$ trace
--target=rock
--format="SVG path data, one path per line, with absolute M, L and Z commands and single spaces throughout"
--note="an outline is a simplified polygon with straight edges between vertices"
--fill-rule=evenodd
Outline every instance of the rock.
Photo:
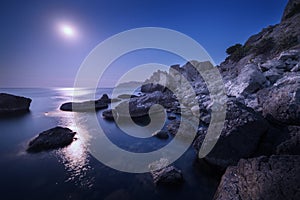
M 13 114 L 17 114 L 27 112 L 29 111 L 30 105 L 32 100 L 28 98 L 22 97 L 4 93 L 0 93 L 0 115 Z
M 300 71 L 300 67 L 299 62 L 298 64 L 294 66 L 291 70 L 291 72 L 295 72 Z
M 226 86 L 228 91 L 228 95 L 237 97 L 241 95 L 247 96 L 248 94 L 252 94 L 263 88 L 268 84 L 266 79 L 264 75 L 259 71 L 256 65 L 252 64 L 248 64 L 243 67 L 240 72 L 236 79 L 234 81 L 228 82 L 224 85 Z
M 156 137 L 160 139 L 168 139 L 169 137 L 168 133 L 165 131 L 160 130 L 155 132 L 151 135 L 155 137 Z
M 284 11 L 284 13 L 282 17 L 282 21 L 287 20 L 289 18 L 290 18 L 295 15 L 300 13 L 300 0 L 289 0 L 289 1 Z
M 74 102 L 68 102 L 61 105 L 60 110 L 64 111 L 68 111 L 83 112 L 99 110 L 103 109 L 108 108 L 108 104 L 111 103 L 111 99 L 109 98 L 107 94 L 103 94 L 101 98 L 95 101 Z
M 39 134 L 37 137 L 30 141 L 27 151 L 30 152 L 38 152 L 43 151 L 60 148 L 67 146 L 73 142 L 74 138 L 74 136 L 76 133 L 71 130 L 67 128 L 60 127 L 57 127 L 50 129 Z
M 225 123 L 219 139 L 216 144 L 212 150 L 204 159 L 208 163 L 217 167 L 221 170 L 223 170 L 230 165 L 234 165 L 242 158 L 246 158 L 250 157 L 255 153 L 259 146 L 262 138 L 269 128 L 269 124 L 261 115 L 257 113 L 252 109 L 237 101 L 232 99 L 227 102 L 227 111 Z M 199 132 L 199 137 L 194 141 L 194 146 L 198 151 L 202 145 L 208 145 L 203 143 L 206 133 L 206 128 L 203 133 Z
M 300 125 L 300 74 L 286 74 L 283 78 L 277 81 L 272 87 L 262 90 L 258 92 L 258 101 L 260 105 L 261 103 L 263 114 L 264 116 L 277 122 L 290 125 Z
M 115 110 L 113 109 L 108 109 L 110 110 L 106 110 L 102 112 L 102 115 L 104 119 L 114 121 L 115 120 L 114 115 L 117 117 L 117 114 Z
M 293 60 L 298 60 L 300 57 L 300 51 L 295 49 L 296 50 L 290 50 L 282 52 L 279 57 L 278 60 L 281 61 L 285 62 L 290 59 Z
M 233 199 L 231 200 L 250 199 L 254 200 L 265 199 L 300 199 L 300 184 L 299 180 L 300 176 L 300 156 L 273 156 L 269 157 L 260 157 L 246 160 L 242 158 L 236 166 L 228 167 L 224 175 L 223 176 L 214 198 L 216 200 Z
M 138 97 L 137 95 L 129 94 L 122 94 L 117 97 L 121 99 L 126 99 Z
M 300 155 L 300 127 L 290 126 L 289 128 L 288 126 L 290 137 L 289 139 L 283 142 L 279 145 L 277 146 L 276 153 L 278 154 L 295 155 Z
M 163 92 L 165 88 L 165 87 L 159 84 L 149 83 L 142 85 L 141 90 L 141 92 L 146 93 L 151 93 L 155 91 L 159 91 Z
M 111 103 L 111 99 L 109 98 L 107 94 L 103 94 L 102 96 L 98 101 L 102 103 L 107 103 L 107 104 Z
M 273 68 L 269 70 L 263 73 L 263 74 L 270 83 L 273 84 L 279 79 L 282 78 L 283 72 L 282 70 L 279 70 L 275 68 Z
M 65 111 L 85 112 L 98 110 L 108 108 L 108 104 L 100 101 L 87 101 L 83 102 L 68 102 L 61 105 L 60 110 Z
M 195 105 L 197 106 L 193 106 L 191 109 L 192 114 L 195 116 L 199 116 L 199 106 Z
M 180 125 L 180 121 L 178 120 L 174 120 L 168 124 L 167 127 L 168 130 L 170 134 L 175 135 L 176 135 L 177 132 Z
M 142 117 L 147 116 L 150 109 L 152 106 L 152 112 L 154 113 L 163 112 L 161 111 L 163 110 L 158 107 L 152 105 L 158 104 L 164 107 L 165 108 L 169 108 L 174 107 L 175 103 L 176 105 L 175 99 L 172 94 L 167 93 L 163 93 L 159 91 L 155 91 L 155 92 L 147 94 L 144 95 L 139 97 L 133 98 L 129 100 L 129 112 L 131 117 L 134 118 Z M 119 117 L 129 117 L 128 114 L 128 102 L 122 102 L 115 108 L 117 112 Z
M 176 115 L 172 114 L 169 114 L 168 117 L 169 120 L 173 120 L 176 119 Z
M 182 184 L 184 180 L 183 177 L 182 172 L 178 169 L 173 166 L 169 166 L 156 171 L 151 171 L 152 176 L 155 184 L 157 185 L 176 186 Z
M 284 62 L 280 60 L 274 59 L 273 60 L 269 60 L 266 62 L 260 65 L 260 68 L 262 71 L 263 72 L 267 71 L 273 68 L 274 70 L 274 68 L 277 69 L 284 69 L 285 67 Z

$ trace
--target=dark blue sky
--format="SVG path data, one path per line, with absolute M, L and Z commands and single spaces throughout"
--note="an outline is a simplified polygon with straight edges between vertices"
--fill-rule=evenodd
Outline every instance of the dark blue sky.
M 216 1 L 212 0 L 184 1 L 144 0 L 118 1 L 114 0 L 106 1 L 70 1 L 58 0 L 46 1 L 30 0 L 24 1 L 9 0 L 0 2 L 0 25 L 1 29 L 0 36 L 0 87 L 72 87 L 76 73 L 81 63 L 88 54 L 98 43 L 119 32 L 134 28 L 151 26 L 169 28 L 183 33 L 191 37 L 202 45 L 218 64 L 226 58 L 226 48 L 236 43 L 244 43 L 249 36 L 258 32 L 265 27 L 279 22 L 287 0 L 222 0 Z M 150 62 L 157 62 L 169 65 L 178 63 L 183 64 L 180 59 L 170 56 L 160 55 L 156 52 L 139 52 L 134 56 L 130 55 L 125 59 L 121 59 L 114 64 L 113 69 L 107 73 L 107 81 L 104 77 L 103 82 L 108 86 L 113 78 L 115 73 L 120 75 L 135 65 Z M 77 38 L 65 38 L 58 30 L 57 26 L 58 22 L 67 22 L 77 30 Z

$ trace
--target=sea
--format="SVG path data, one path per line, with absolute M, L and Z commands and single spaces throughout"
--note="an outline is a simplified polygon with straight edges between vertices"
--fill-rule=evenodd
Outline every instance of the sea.
M 89 113 L 80 113 L 81 121 L 74 122 L 73 118 L 76 113 L 60 111 L 59 106 L 66 102 L 72 101 L 73 88 L 11 88 L 7 89 L 0 89 L 0 93 L 7 93 L 32 98 L 30 112 L 20 116 L 0 118 L 0 192 L 2 200 L 18 200 L 22 199 L 35 200 L 84 200 L 141 199 L 145 200 L 160 199 L 212 199 L 221 176 L 203 162 L 196 159 L 197 155 L 192 146 L 177 160 L 172 164 L 183 172 L 184 183 L 178 187 L 156 186 L 150 173 L 131 173 L 119 171 L 108 166 L 97 160 L 88 150 L 89 138 L 89 130 L 77 132 L 75 141 L 65 148 L 37 153 L 27 153 L 28 142 L 42 132 L 57 126 L 67 127 L 73 130 L 79 126 L 83 126 L 88 117 Z M 98 121 L 105 133 L 119 148 L 128 149 L 137 152 L 146 152 L 162 147 L 172 140 L 172 136 L 167 140 L 162 140 L 155 137 L 144 139 L 136 138 L 126 134 L 112 121 L 108 121 L 102 118 L 103 109 L 97 112 Z M 97 88 L 95 96 L 100 98 L 104 94 L 112 95 L 112 88 Z M 82 88 L 82 95 L 95 91 Z M 127 94 L 126 88 L 122 93 Z

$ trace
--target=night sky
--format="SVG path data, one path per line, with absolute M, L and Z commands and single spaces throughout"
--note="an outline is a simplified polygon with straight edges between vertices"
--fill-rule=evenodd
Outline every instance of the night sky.
M 236 43 L 244 43 L 249 36 L 259 32 L 262 28 L 279 23 L 287 0 L 222 0 L 216 1 L 212 0 L 184 1 L 142 0 L 118 1 L 114 0 L 100 1 L 74 1 L 54 0 L 50 1 L 26 0 L 7 0 L 0 3 L 0 25 L 1 29 L 0 36 L 0 88 L 13 87 L 72 87 L 77 71 L 84 59 L 96 45 L 113 35 L 129 29 L 143 27 L 162 27 L 176 30 L 189 36 L 201 44 L 211 56 L 216 63 L 222 62 L 226 57 L 225 49 Z M 146 51 L 126 56 L 115 62 L 107 73 L 103 81 L 103 86 L 111 86 L 112 81 L 136 65 L 151 62 L 162 63 L 168 65 L 185 63 L 178 57 L 154 51 Z

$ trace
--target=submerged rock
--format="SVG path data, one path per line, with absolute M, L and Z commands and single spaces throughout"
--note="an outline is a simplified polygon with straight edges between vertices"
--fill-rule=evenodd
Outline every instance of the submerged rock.
M 13 95 L 4 93 L 0 93 L 0 115 L 7 114 L 15 114 L 27 112 L 29 111 L 29 108 L 32 101 L 31 99 L 23 97 Z
M 270 158 L 266 157 L 260 157 L 246 160 L 242 158 L 236 166 L 228 167 L 222 178 L 214 199 L 218 200 L 229 199 L 235 200 L 246 199 L 251 199 L 255 200 L 262 199 L 300 199 L 300 184 L 299 180 L 300 176 L 300 156 L 271 156 Z
M 74 138 L 74 136 L 76 133 L 71 130 L 67 128 L 60 127 L 56 127 L 51 129 L 50 129 L 39 134 L 37 137 L 30 141 L 29 145 L 27 149 L 28 152 L 37 152 L 54 149 L 61 148 L 67 146 L 73 142 Z

